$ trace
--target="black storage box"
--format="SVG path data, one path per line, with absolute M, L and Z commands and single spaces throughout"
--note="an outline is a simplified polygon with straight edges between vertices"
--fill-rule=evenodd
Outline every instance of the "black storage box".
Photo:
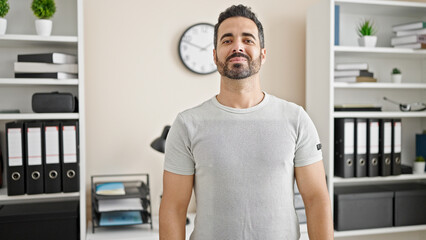
M 426 184 L 416 183 L 403 183 L 401 184 L 383 185 L 383 187 L 395 192 L 394 201 L 394 226 L 404 226 L 411 225 L 426 224 Z
M 66 93 L 52 92 L 50 93 L 34 93 L 32 97 L 32 110 L 36 113 L 59 113 L 78 112 L 78 108 L 77 99 L 70 93 Z
M 334 221 L 335 229 L 339 231 L 361 229 L 375 228 L 388 227 L 392 227 L 393 223 L 393 192 L 376 186 L 352 186 L 350 187 L 336 187 L 334 194 Z
M 23 204 L 4 205 L 0 207 L 0 239 L 9 240 L 25 240 L 32 239 L 55 240 L 76 240 L 80 238 L 79 233 L 79 220 L 78 215 L 79 209 L 79 205 L 78 201 L 67 201 L 63 202 L 50 202 Z

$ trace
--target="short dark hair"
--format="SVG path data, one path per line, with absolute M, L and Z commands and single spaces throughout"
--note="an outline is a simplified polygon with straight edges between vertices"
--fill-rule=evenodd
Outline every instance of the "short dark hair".
M 256 25 L 258 29 L 259 39 L 261 49 L 262 48 L 264 48 L 264 36 L 263 27 L 261 23 L 256 16 L 251 10 L 251 8 L 240 4 L 241 5 L 234 5 L 228 8 L 223 12 L 219 15 L 218 22 L 215 26 L 214 31 L 214 46 L 216 50 L 217 44 L 217 39 L 218 29 L 221 23 L 225 20 L 232 17 L 244 17 L 249 19 L 253 21 Z

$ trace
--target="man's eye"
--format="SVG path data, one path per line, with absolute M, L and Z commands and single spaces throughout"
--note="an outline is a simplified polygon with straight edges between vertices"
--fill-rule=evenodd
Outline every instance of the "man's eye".
M 231 42 L 230 40 L 225 40 L 221 43 L 226 44 L 227 44 Z
M 253 43 L 255 42 L 249 39 L 247 39 L 246 42 L 249 43 Z

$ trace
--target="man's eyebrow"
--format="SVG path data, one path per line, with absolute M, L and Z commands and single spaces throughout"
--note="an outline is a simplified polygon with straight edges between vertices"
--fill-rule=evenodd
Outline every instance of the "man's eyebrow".
M 234 35 L 231 33 L 226 33 L 222 35 L 220 39 L 221 40 L 226 37 L 231 37 Z
M 255 41 L 256 39 L 256 38 L 253 34 L 244 32 L 242 34 L 243 36 L 247 36 L 252 37 Z

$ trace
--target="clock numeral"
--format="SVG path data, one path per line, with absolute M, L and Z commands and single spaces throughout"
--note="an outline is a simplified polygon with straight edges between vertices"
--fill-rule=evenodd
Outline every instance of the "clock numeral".
M 186 41 L 190 42 L 192 39 L 193 38 L 189 35 L 185 35 L 183 38 L 184 41 Z
M 198 29 L 196 28 L 194 28 L 193 31 L 194 34 L 198 34 Z
M 201 71 L 204 72 L 205 72 L 205 67 L 203 66 L 201 66 Z
M 188 47 L 187 45 L 183 45 L 182 47 L 183 51 L 185 51 L 189 48 Z
M 208 29 L 207 28 L 206 26 L 202 26 L 201 31 L 204 33 L 206 33 Z
M 195 68 L 196 64 L 197 66 L 196 62 L 192 62 L 192 64 Z
M 189 55 L 185 55 L 185 59 L 187 62 L 190 58 L 190 56 Z

